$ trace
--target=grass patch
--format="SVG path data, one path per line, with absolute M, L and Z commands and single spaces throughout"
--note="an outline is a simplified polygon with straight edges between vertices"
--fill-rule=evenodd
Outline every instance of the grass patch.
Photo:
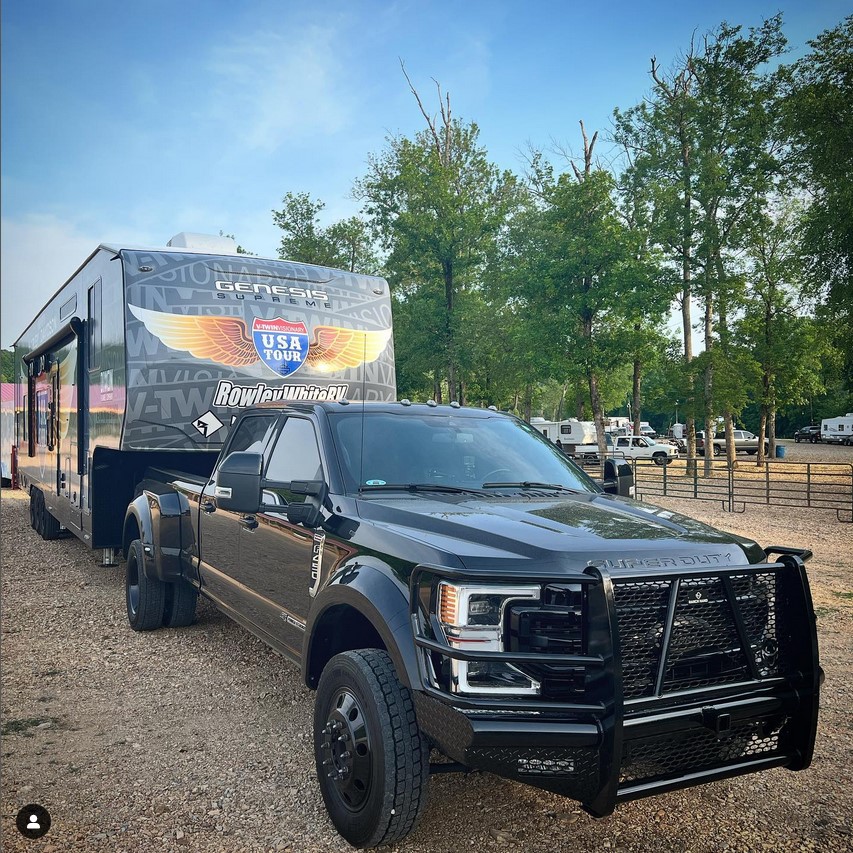
M 818 619 L 821 619 L 831 615 L 832 614 L 838 612 L 837 608 L 821 606 L 814 609 L 815 615 Z
M 21 734 L 27 737 L 33 736 L 30 730 L 43 723 L 55 723 L 54 719 L 47 717 L 28 717 L 5 722 L 0 729 L 0 733 L 4 736 L 14 734 Z
M 841 592 L 833 591 L 833 595 L 840 598 L 847 600 L 853 600 L 853 592 Z

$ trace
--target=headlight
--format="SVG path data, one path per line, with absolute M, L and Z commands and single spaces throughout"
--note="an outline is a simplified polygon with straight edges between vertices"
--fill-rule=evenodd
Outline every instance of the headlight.
M 504 611 L 509 602 L 521 599 L 538 600 L 542 592 L 538 585 L 509 586 L 460 585 L 443 581 L 439 584 L 437 607 L 439 621 L 447 642 L 455 648 L 472 651 L 504 651 L 503 635 Z M 538 695 L 541 685 L 511 664 L 496 662 L 470 662 L 450 659 L 450 688 L 452 692 L 476 694 Z

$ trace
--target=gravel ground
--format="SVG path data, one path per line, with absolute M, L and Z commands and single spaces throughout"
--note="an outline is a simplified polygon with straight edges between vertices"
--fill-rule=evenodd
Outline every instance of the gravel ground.
M 313 696 L 302 684 L 298 669 L 204 602 L 197 623 L 190 628 L 137 635 L 125 623 L 122 570 L 99 567 L 96 557 L 75 539 L 44 542 L 29 528 L 25 495 L 4 489 L 2 497 L 2 845 L 4 851 L 288 851 L 351 850 L 328 823 L 314 777 L 310 737 Z M 822 664 L 827 672 L 814 765 L 803 774 L 777 770 L 627 804 L 600 822 L 583 814 L 573 802 L 486 774 L 440 775 L 431 780 L 430 801 L 418 831 L 394 849 L 432 853 L 469 849 L 688 851 L 853 850 L 853 674 L 850 669 L 853 632 L 853 527 L 837 522 L 833 512 L 749 507 L 743 515 L 726 514 L 711 503 L 661 500 L 661 504 L 763 542 L 811 547 L 816 554 L 809 567 L 818 618 Z M 32 801 L 48 807 L 54 823 L 49 834 L 36 842 L 24 839 L 13 826 L 17 809 Z M 830 460 L 817 446 L 792 444 L 788 456 Z

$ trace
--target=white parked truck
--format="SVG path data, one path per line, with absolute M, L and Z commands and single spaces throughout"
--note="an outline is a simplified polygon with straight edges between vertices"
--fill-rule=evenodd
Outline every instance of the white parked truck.
M 668 464 L 679 456 L 677 447 L 668 443 L 660 443 L 652 439 L 642 436 L 626 436 L 606 434 L 605 439 L 607 447 L 607 454 L 617 458 L 652 459 L 659 465 Z M 574 455 L 580 459 L 594 460 L 598 459 L 598 447 L 596 442 L 576 447 Z

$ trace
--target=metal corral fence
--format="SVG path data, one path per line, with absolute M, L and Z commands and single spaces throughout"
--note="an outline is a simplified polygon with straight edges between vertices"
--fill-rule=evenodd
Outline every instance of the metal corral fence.
M 660 496 L 719 501 L 726 511 L 743 512 L 747 504 L 755 504 L 835 510 L 838 521 L 853 523 L 853 463 L 805 463 L 769 460 L 760 465 L 752 461 L 738 460 L 734 469 L 716 459 L 710 476 L 705 475 L 703 458 L 698 459 L 693 471 L 688 470 L 686 459 L 682 458 L 664 466 L 658 466 L 652 460 L 642 459 L 633 460 L 636 497 L 640 499 Z

